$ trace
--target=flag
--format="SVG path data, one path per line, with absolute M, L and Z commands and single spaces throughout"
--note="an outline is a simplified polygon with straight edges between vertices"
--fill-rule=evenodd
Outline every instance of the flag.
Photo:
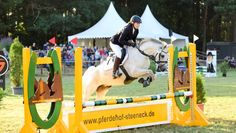
M 54 37 L 50 39 L 49 42 L 50 43 L 55 45 L 56 43 L 56 38 Z
M 196 43 L 194 42 L 200 38 L 195 35 L 193 35 L 193 42 Z
M 76 44 L 78 43 L 78 38 L 75 38 L 70 41 L 70 42 L 75 45 Z

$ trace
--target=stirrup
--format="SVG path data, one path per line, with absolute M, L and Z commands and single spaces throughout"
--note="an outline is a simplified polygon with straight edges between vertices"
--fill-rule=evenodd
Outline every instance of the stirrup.
M 118 70 L 114 72 L 113 71 L 112 77 L 113 75 L 113 79 L 115 79 L 121 76 L 123 74 L 119 72 L 119 70 Z
M 118 69 L 115 74 L 116 74 L 117 77 L 119 77 L 123 74 L 121 73 L 120 73 L 119 69 Z
M 115 79 L 117 78 L 116 73 L 117 72 L 113 72 L 112 76 L 114 80 Z
M 116 73 L 118 77 L 122 76 L 122 72 L 121 74 L 118 70 L 117 73 Z

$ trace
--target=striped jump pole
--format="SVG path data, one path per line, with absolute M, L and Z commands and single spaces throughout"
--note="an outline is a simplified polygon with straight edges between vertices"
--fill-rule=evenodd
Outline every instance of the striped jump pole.
M 127 98 L 123 98 L 107 100 L 88 101 L 83 103 L 83 107 L 91 107 L 96 106 L 113 105 L 118 104 L 135 103 L 148 101 L 152 101 L 165 99 L 177 97 L 188 97 L 192 96 L 192 92 L 190 91 L 185 91 L 187 92 L 182 92 L 168 93 L 160 94 L 156 95 L 148 96 L 133 98 L 131 97 Z
M 165 124 L 169 123 L 184 126 L 204 126 L 208 125 L 208 122 L 202 111 L 198 108 L 197 104 L 196 85 L 196 44 L 189 43 L 182 51 L 172 45 L 168 46 L 168 82 L 168 91 L 167 93 L 151 95 L 152 96 L 134 97 L 122 98 L 107 100 L 90 101 L 82 103 L 82 49 L 78 48 L 75 51 L 75 112 L 68 115 L 70 132 L 86 132 L 90 131 L 95 132 L 109 131 L 132 128 L 149 126 L 150 125 L 154 125 Z M 177 88 L 174 86 L 175 80 L 175 69 L 178 65 L 177 62 L 179 58 L 184 58 L 186 62 L 186 67 L 189 71 L 188 75 L 189 79 L 189 84 L 188 88 L 184 91 L 175 89 Z M 109 105 L 120 105 L 118 104 L 126 104 L 122 106 L 102 108 L 93 109 L 91 110 L 87 109 L 83 110 L 83 107 L 89 107 Z M 157 101 L 157 100 L 161 102 L 144 102 L 147 101 Z M 139 104 L 127 104 L 125 103 L 141 103 Z

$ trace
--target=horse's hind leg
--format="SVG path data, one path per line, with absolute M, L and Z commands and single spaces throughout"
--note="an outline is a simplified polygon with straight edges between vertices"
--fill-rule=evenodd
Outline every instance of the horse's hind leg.
M 96 91 L 96 100 L 100 100 L 104 99 L 104 98 L 108 91 L 111 86 L 106 86 L 102 85 L 98 87 Z
M 94 92 L 95 92 L 98 87 L 97 88 L 98 85 L 96 83 L 92 82 L 91 83 L 88 79 L 88 82 L 83 84 L 83 92 L 84 90 L 83 95 L 84 93 L 83 98 L 83 102 L 88 101 L 89 101 L 89 99 Z

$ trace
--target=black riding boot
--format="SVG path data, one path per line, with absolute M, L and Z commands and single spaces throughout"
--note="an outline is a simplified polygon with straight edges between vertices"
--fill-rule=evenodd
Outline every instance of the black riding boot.
M 113 78 L 114 79 L 121 76 L 123 74 L 119 72 L 119 66 L 121 62 L 121 59 L 117 57 L 116 56 L 113 68 L 113 76 L 112 74 Z

